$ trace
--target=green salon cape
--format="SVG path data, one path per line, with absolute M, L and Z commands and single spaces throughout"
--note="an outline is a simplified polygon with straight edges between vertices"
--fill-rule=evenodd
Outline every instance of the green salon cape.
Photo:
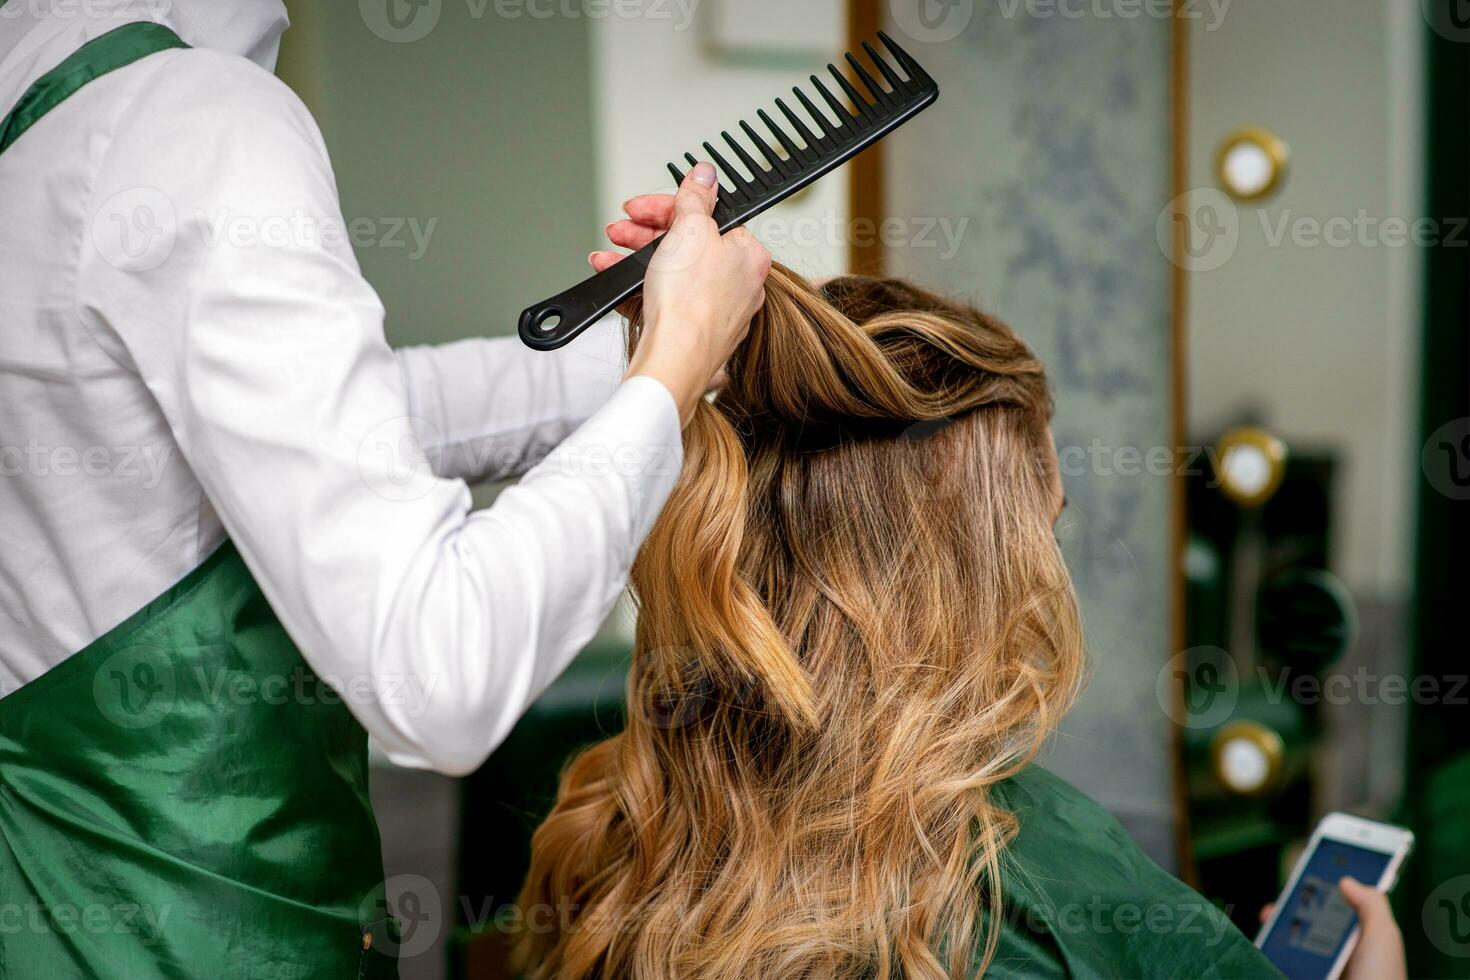
M 997 787 L 994 800 L 1019 818 L 1019 833 L 1002 854 L 1001 893 L 1005 912 L 998 947 L 985 976 L 1023 980 L 1062 978 L 1186 978 L 1190 980 L 1281 978 L 1281 973 L 1212 903 L 1154 864 L 1139 850 L 1115 819 L 1067 783 L 1035 765 Z
M 380 838 L 369 800 L 366 734 L 337 696 L 306 665 L 234 548 L 228 543 L 173 587 L 98 640 L 0 701 L 0 980 L 67 980 L 71 978 L 395 978 L 398 928 L 386 909 Z M 152 54 L 186 45 L 172 32 L 156 23 L 131 23 L 92 40 L 33 84 L 0 123 L 0 153 L 88 82 Z

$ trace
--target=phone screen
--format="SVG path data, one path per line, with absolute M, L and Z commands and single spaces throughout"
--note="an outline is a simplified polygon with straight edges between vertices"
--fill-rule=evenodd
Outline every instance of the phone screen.
M 1262 952 L 1292 980 L 1325 980 L 1356 923 L 1356 915 L 1343 897 L 1337 884 L 1343 876 L 1350 876 L 1366 884 L 1377 884 L 1392 858 L 1391 854 L 1323 837 L 1310 856 L 1291 894 L 1286 898 L 1271 930 L 1261 945 Z

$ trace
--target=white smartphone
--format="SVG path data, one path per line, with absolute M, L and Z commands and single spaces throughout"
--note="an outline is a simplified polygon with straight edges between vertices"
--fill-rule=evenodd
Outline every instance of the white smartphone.
M 1339 890 L 1339 881 L 1347 875 L 1387 893 L 1396 883 L 1400 868 L 1413 846 L 1414 835 L 1407 829 L 1341 813 L 1330 813 L 1319 823 L 1268 919 L 1255 940 L 1256 944 L 1290 980 L 1338 980 L 1358 939 L 1358 918 Z

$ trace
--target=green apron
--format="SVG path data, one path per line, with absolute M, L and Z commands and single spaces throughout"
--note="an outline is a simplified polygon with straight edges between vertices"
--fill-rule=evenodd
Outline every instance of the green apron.
M 385 907 L 380 839 L 369 800 L 366 734 L 334 692 L 310 671 L 232 545 L 227 543 L 184 579 L 110 632 L 0 702 L 0 980 L 179 977 L 342 978 L 395 977 L 397 930 Z M 158 24 L 130 24 L 94 40 L 41 80 L 0 124 L 0 151 L 76 89 L 108 71 L 183 42 Z

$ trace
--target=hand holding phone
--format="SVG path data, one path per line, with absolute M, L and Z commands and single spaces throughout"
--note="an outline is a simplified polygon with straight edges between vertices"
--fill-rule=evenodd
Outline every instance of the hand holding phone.
M 1413 842 L 1413 834 L 1405 829 L 1339 813 L 1329 814 L 1319 825 L 1255 942 L 1269 958 L 1292 980 L 1335 980 L 1342 976 L 1361 934 L 1365 939 L 1364 954 L 1372 963 L 1353 963 L 1352 977 L 1360 974 L 1382 980 L 1403 975 L 1402 942 L 1383 893 L 1392 887 Z
M 1406 980 L 1406 967 L 1403 940 L 1385 893 L 1353 879 L 1346 879 L 1340 887 L 1353 906 L 1359 921 L 1359 936 L 1356 947 L 1351 951 L 1342 980 Z

